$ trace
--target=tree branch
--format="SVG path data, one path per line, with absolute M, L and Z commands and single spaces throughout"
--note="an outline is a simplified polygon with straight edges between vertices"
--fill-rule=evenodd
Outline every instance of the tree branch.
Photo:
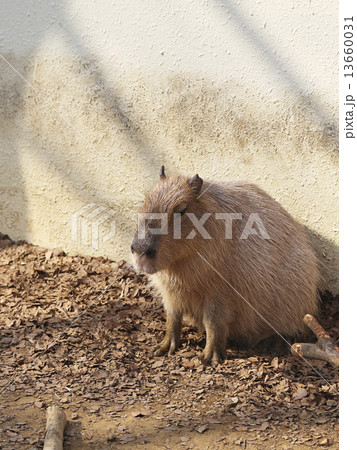
M 298 356 L 308 358 L 312 358 L 326 361 L 335 367 L 339 367 L 339 349 L 331 338 L 313 316 L 307 314 L 304 318 L 304 322 L 313 332 L 317 338 L 317 342 L 313 344 L 307 343 L 294 343 L 291 349 L 291 353 L 296 357 Z
M 47 416 L 46 432 L 43 450 L 62 450 L 63 446 L 63 435 L 65 426 L 67 421 L 66 416 L 62 409 L 55 405 L 47 407 L 46 418 Z

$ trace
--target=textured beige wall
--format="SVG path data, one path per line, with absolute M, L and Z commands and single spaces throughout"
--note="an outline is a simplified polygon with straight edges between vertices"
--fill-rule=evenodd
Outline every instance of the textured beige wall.
M 337 292 L 338 186 L 338 138 L 337 134 L 338 100 L 337 52 L 338 48 L 338 4 L 334 1 L 204 1 L 160 2 L 152 0 L 131 2 L 124 0 L 115 5 L 110 2 L 60 1 L 53 4 L 32 0 L 24 4 L 17 0 L 0 4 L 8 13 L 0 16 L 0 53 L 20 74 L 0 59 L 0 231 L 45 247 L 61 247 L 71 253 L 102 255 L 115 259 L 129 258 L 129 244 L 137 210 L 145 192 L 157 179 L 160 165 L 165 164 L 167 172 L 199 173 L 202 178 L 243 179 L 257 183 L 285 206 L 308 230 L 321 257 L 327 289 Z M 90 204 L 84 218 L 75 222 L 75 212 Z M 96 206 L 103 207 L 91 216 Z M 91 233 L 99 230 L 98 239 Z

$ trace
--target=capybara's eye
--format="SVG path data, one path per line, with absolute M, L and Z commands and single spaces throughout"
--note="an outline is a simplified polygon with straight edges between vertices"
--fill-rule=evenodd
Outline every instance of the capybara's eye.
M 186 213 L 187 209 L 188 208 L 184 208 L 184 209 L 180 211 L 181 216 L 182 216 Z

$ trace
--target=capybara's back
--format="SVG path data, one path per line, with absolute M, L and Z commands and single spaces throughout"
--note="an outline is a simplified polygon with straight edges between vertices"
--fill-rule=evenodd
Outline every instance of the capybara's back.
M 162 171 L 161 179 L 148 195 L 143 208 L 143 213 L 161 213 L 167 216 L 167 232 L 163 234 L 153 234 L 152 222 L 140 223 L 145 230 L 140 241 L 137 231 L 132 248 L 138 268 L 151 274 L 162 295 L 167 314 L 167 333 L 156 354 L 175 351 L 178 345 L 182 316 L 205 329 L 207 341 L 203 356 L 204 361 L 216 363 L 225 358 L 226 339 L 255 343 L 275 333 L 291 337 L 304 329 L 303 319 L 306 313 L 315 314 L 318 304 L 318 288 L 319 276 L 317 259 L 309 239 L 299 224 L 285 211 L 283 207 L 257 186 L 239 182 L 203 182 L 197 175 L 192 178 L 181 176 L 166 177 Z

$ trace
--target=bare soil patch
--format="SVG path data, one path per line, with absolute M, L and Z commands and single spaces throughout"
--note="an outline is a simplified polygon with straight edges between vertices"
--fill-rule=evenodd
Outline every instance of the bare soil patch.
M 198 356 L 204 346 L 205 336 L 190 326 L 184 326 L 181 349 L 174 357 L 152 357 L 152 349 L 163 337 L 165 319 L 160 300 L 148 285 L 145 277 L 137 274 L 123 261 L 117 263 L 102 258 L 67 256 L 60 250 L 48 250 L 21 242 L 15 243 L 0 234 L 0 346 L 1 350 L 0 381 L 0 447 L 6 449 L 41 448 L 44 438 L 46 406 L 54 402 L 63 406 L 69 421 L 65 430 L 65 449 L 158 448 L 195 448 L 199 449 L 236 448 L 293 448 L 303 449 L 317 446 L 338 448 L 338 371 L 324 362 L 310 360 L 312 367 L 302 360 L 293 358 L 289 352 L 277 354 L 273 350 L 228 348 L 228 360 L 215 369 L 202 366 Z M 326 294 L 323 299 L 319 321 L 334 339 L 338 342 L 338 299 Z

